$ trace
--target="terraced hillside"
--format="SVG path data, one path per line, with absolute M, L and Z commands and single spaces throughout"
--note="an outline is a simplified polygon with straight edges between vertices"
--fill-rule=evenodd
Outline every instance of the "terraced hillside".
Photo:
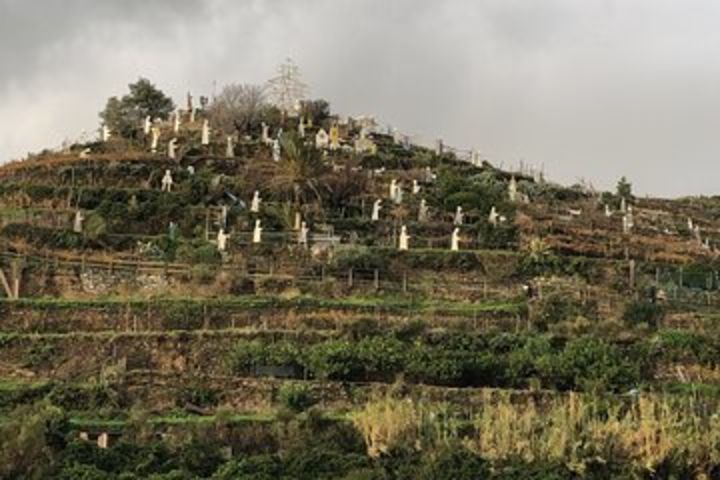
M 230 140 L 201 110 L 154 123 L 150 130 L 44 153 L 0 167 L 0 260 L 3 297 L 0 306 L 1 475 L 14 478 L 32 470 L 50 478 L 510 478 L 720 478 L 718 294 L 717 253 L 719 200 L 712 198 L 664 200 L 560 186 L 524 172 L 505 171 L 442 148 L 431 150 L 379 132 L 364 120 L 267 116 L 266 130 L 259 125 Z

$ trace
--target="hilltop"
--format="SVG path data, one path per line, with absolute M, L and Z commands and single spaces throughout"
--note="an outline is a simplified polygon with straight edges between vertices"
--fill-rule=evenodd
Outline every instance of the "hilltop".
M 720 202 L 716 197 L 673 200 L 635 197 L 624 178 L 615 192 L 596 192 L 581 185 L 561 186 L 530 170 L 504 171 L 476 152 L 462 152 L 441 143 L 423 147 L 395 129 L 381 129 L 373 117 L 339 117 L 324 100 L 258 104 L 251 115 L 234 117 L 215 100 L 179 109 L 151 85 L 137 83 L 128 98 L 109 100 L 99 138 L 0 166 L 0 261 L 3 299 L 0 305 L 0 388 L 7 432 L 18 432 L 39 418 L 52 428 L 42 431 L 43 468 L 66 475 L 162 474 L 164 478 L 442 478 L 476 478 L 458 472 L 464 468 L 502 478 L 522 478 L 518 472 L 554 472 L 556 477 L 650 475 L 654 472 L 716 473 L 720 464 L 716 408 L 718 391 L 716 307 Z M 5 442 L 6 476 L 30 467 L 11 453 L 39 441 Z M 423 451 L 433 452 L 415 472 L 409 468 Z M 137 459 L 153 450 L 155 465 Z M 127 460 L 109 458 L 126 448 Z

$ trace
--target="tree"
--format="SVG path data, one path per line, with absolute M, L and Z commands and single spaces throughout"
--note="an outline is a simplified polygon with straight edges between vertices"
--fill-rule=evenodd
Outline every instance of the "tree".
M 213 101 L 208 110 L 208 115 L 216 127 L 229 134 L 235 131 L 245 133 L 257 128 L 262 120 L 263 114 L 268 106 L 266 101 L 265 90 L 262 86 L 249 84 L 228 84 L 222 88 L 221 92 Z
M 617 184 L 616 190 L 619 197 L 628 199 L 632 198 L 632 184 L 627 180 L 625 176 L 622 176 Z
M 306 146 L 295 136 L 291 134 L 284 134 L 281 139 L 282 150 L 283 154 L 280 161 L 276 166 L 276 172 L 269 184 L 271 189 L 292 199 L 293 204 L 300 205 L 312 200 L 321 201 L 323 192 L 327 190 L 327 181 L 330 170 L 323 160 L 321 151 L 311 146 Z
M 330 105 L 325 99 L 318 99 L 314 100 L 301 101 L 301 115 L 307 119 L 312 120 L 314 124 L 319 126 L 323 121 L 329 117 L 330 113 Z
M 167 119 L 175 107 L 173 101 L 147 79 L 141 78 L 136 82 L 128 85 L 130 93 L 119 99 L 114 96 L 109 98 L 103 111 L 99 114 L 104 123 L 114 132 L 126 138 L 132 138 L 142 127 L 142 123 L 145 117 Z

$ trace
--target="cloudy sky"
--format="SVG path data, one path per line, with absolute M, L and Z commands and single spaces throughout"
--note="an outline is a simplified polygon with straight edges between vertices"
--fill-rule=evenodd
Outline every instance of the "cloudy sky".
M 640 193 L 668 196 L 720 193 L 720 38 L 720 1 L 714 0 L 119 0 L 0 0 L 0 161 L 17 158 L 98 127 L 98 113 L 108 96 L 124 94 L 129 83 L 145 75 L 180 102 L 188 89 L 197 95 L 213 93 L 213 86 L 233 82 L 261 83 L 274 75 L 275 67 L 289 55 L 299 64 L 313 96 L 325 98 L 341 114 L 374 114 L 380 121 L 429 141 L 437 137 L 458 148 L 477 147 L 490 161 L 507 166 L 521 161 L 544 167 L 552 179 L 568 183 L 586 179 L 599 188 L 611 188 L 620 175 L 627 175 Z

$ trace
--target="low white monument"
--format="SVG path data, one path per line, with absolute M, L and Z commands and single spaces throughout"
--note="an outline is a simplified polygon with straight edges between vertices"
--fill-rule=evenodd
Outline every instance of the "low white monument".
M 217 243 L 218 251 L 223 252 L 227 251 L 226 250 L 228 238 L 231 236 L 228 233 L 227 235 L 222 227 L 218 232 L 217 237 Z
M 258 218 L 255 222 L 255 226 L 253 232 L 253 236 L 252 241 L 255 245 L 261 243 L 262 233 L 263 229 L 261 227 L 261 222 Z
M 459 234 L 460 230 L 457 226 L 453 231 L 451 237 L 451 251 L 458 251 L 459 249 Z
M 76 233 L 82 233 L 83 229 L 83 223 L 85 219 L 84 215 L 83 215 L 82 211 L 78 210 L 75 213 L 73 225 L 73 231 Z

